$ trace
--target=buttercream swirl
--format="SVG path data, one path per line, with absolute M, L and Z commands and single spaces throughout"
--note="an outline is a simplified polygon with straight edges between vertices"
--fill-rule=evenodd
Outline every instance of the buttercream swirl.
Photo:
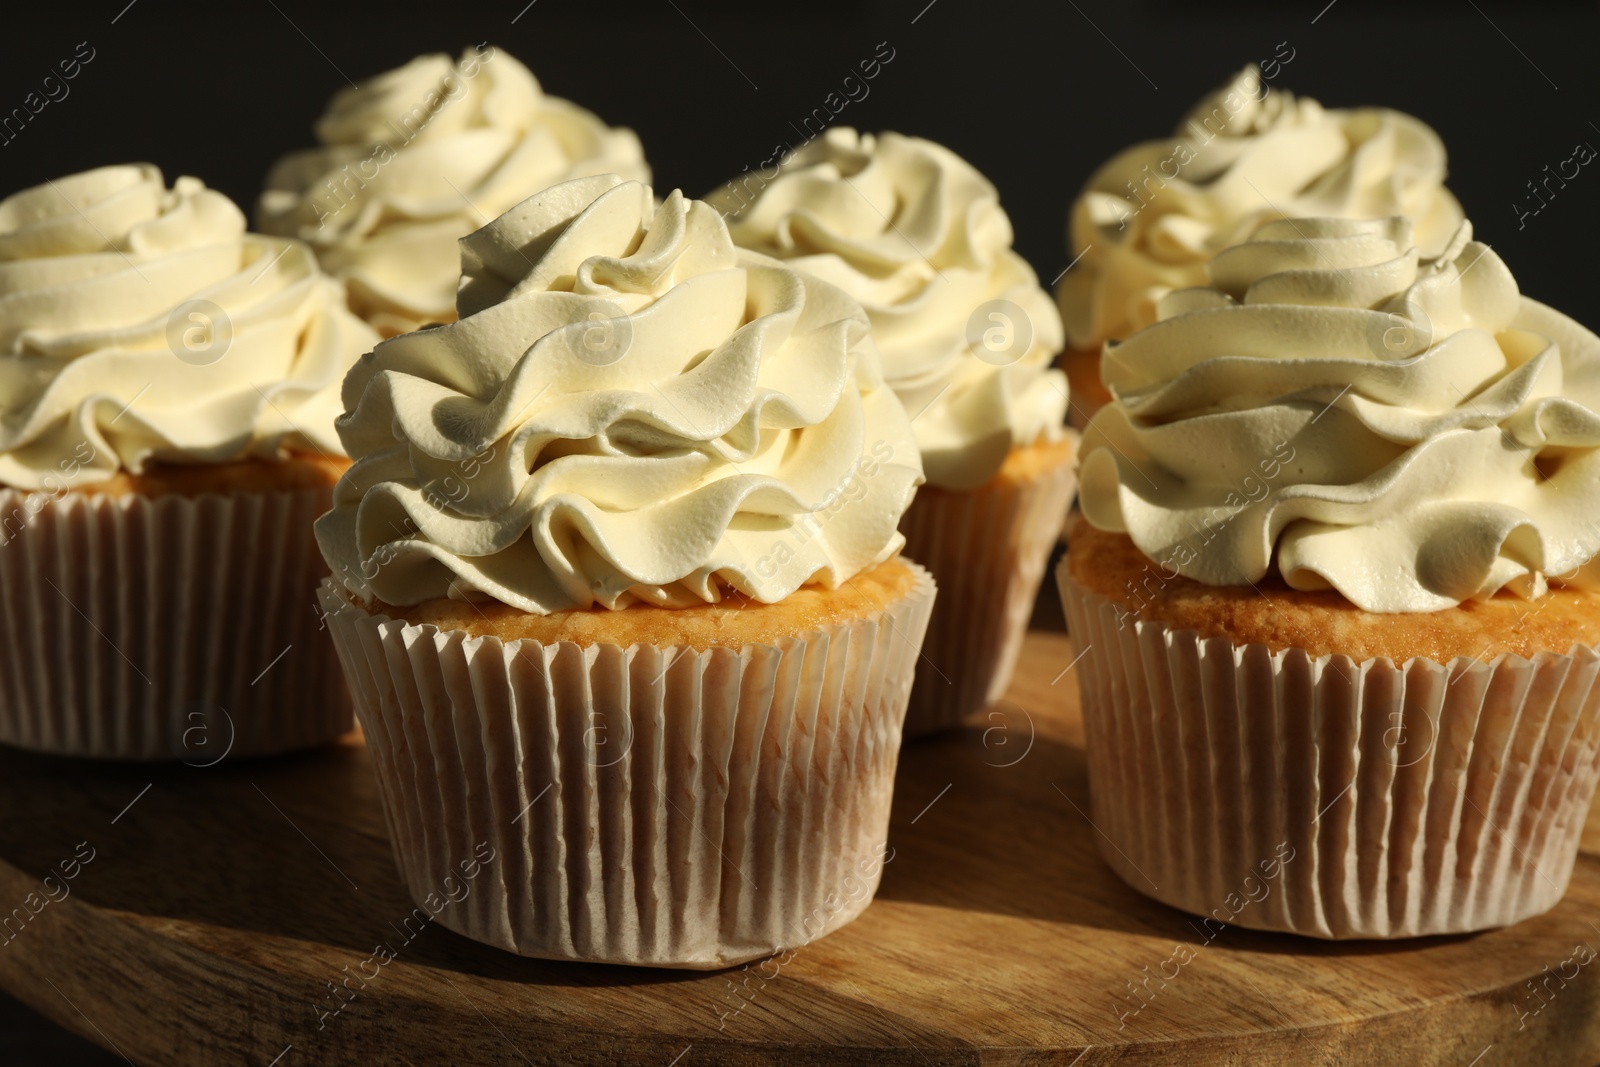
M 1440 257 L 1420 259 L 1407 219 L 1383 220 L 1280 220 L 1265 225 L 1248 241 L 1215 257 L 1212 288 L 1173 292 L 1161 303 L 1160 322 L 1107 349 L 1101 371 L 1116 400 L 1098 413 L 1085 433 L 1081 484 L 1084 515 L 1100 528 L 1126 531 L 1145 554 L 1172 571 L 1218 586 L 1257 583 L 1274 566 L 1294 589 L 1335 588 L 1356 606 L 1378 612 L 1432 612 L 1506 589 L 1529 597 L 1542 594 L 1547 578 L 1576 579 L 1600 547 L 1600 339 L 1566 317 L 1521 296 L 1506 265 L 1464 225 Z
M 906 413 L 882 377 L 864 313 L 844 292 L 777 262 L 736 248 L 716 211 L 675 191 L 657 211 L 647 186 L 608 175 L 565 182 L 532 197 L 462 242 L 461 319 L 384 342 L 348 376 L 340 431 L 355 460 L 316 531 L 333 570 L 355 594 L 401 605 L 442 597 L 486 595 L 533 613 L 640 602 L 671 607 L 718 601 L 728 587 L 766 603 L 780 600 L 805 583 L 835 586 L 895 554 L 904 541 L 895 529 L 922 473 Z
M 545 95 L 531 72 L 508 53 L 492 48 L 468 48 L 456 64 L 443 54 L 427 55 L 336 94 L 314 130 L 323 147 L 285 156 L 269 173 L 257 213 L 263 231 L 299 237 L 313 246 L 325 269 L 345 282 L 352 308 L 388 335 L 455 318 L 454 297 L 460 270 L 458 240 L 538 190 L 571 178 L 610 172 L 648 182 L 649 170 L 634 132 L 607 126 L 595 115 L 563 99 Z
M 346 370 L 377 340 L 371 329 L 346 311 L 339 285 L 320 271 L 304 243 L 248 234 L 243 213 L 226 197 L 190 177 L 180 177 L 169 191 L 158 168 L 143 164 L 103 167 L 22 191 L 0 202 L 0 484 L 26 489 L 55 488 L 105 480 L 121 469 L 139 473 L 147 461 L 214 462 L 300 450 L 343 454 L 332 424 L 340 410 L 339 384 Z
M 994 476 L 1011 449 L 1061 436 L 1067 401 L 1067 379 L 1049 365 L 1064 345 L 1059 315 L 1028 263 L 1012 249 L 1013 230 L 993 185 L 965 160 L 934 142 L 887 132 L 876 136 L 837 126 L 785 158 L 770 181 L 758 174 L 716 190 L 707 200 L 726 214 L 735 243 L 788 262 L 847 291 L 866 307 L 888 380 L 911 414 L 931 485 L 957 489 L 975 488 Z
M 1169 291 L 1206 284 L 1205 264 L 1217 251 L 1241 242 L 1264 221 L 1286 217 L 1337 217 L 1373 219 L 1402 215 L 1416 219 L 1418 244 L 1425 256 L 1439 253 L 1464 219 L 1459 204 L 1445 187 L 1446 151 L 1434 130 L 1410 115 L 1384 108 L 1325 109 L 1315 101 L 1264 85 L 1257 67 L 1251 65 L 1203 101 L 1183 120 L 1172 139 L 1142 143 L 1115 156 L 1093 175 L 1072 207 L 1067 238 L 1073 255 L 1081 257 L 1057 289 L 1067 336 L 1075 349 L 1094 350 L 1107 340 L 1124 339 L 1155 320 L 1156 303 Z

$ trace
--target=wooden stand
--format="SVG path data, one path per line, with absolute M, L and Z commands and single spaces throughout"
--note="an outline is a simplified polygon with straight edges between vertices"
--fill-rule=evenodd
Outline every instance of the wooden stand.
M 0 751 L 0 917 L 23 909 L 0 936 L 0 986 L 51 1018 L 139 1064 L 645 1064 L 680 1067 L 720 1064 L 1131 1064 L 1594 1065 L 1600 1050 L 1600 824 L 1592 818 L 1570 892 L 1558 909 L 1505 931 L 1395 943 L 1327 943 L 1229 928 L 1205 945 L 1187 916 L 1138 895 L 1100 861 L 1088 800 L 1075 684 L 1065 637 L 1031 634 L 1012 696 L 963 732 L 914 744 L 903 754 L 890 841 L 895 851 L 876 901 L 858 921 L 820 942 L 759 965 L 706 975 L 526 960 L 477 945 L 432 923 L 414 934 L 360 736 L 311 755 L 206 767 L 104 766 Z M 1173 978 L 1170 960 L 1180 946 L 1195 953 Z M 371 963 L 378 944 L 396 950 L 393 962 Z

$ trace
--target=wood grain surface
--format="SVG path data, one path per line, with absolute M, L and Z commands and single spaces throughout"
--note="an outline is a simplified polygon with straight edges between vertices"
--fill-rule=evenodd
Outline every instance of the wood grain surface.
M 0 987 L 134 1064 L 646 1064 L 681 1067 L 715 1064 L 1132 1064 L 1593 1065 L 1600 1050 L 1600 823 L 1592 816 L 1570 892 L 1558 909 L 1503 932 L 1409 942 L 1333 944 L 1227 928 L 1207 943 L 1187 916 L 1137 895 L 1103 865 L 1089 808 L 1071 654 L 1065 636 L 1032 633 L 1012 695 L 962 732 L 912 744 L 902 757 L 890 842 L 894 850 L 877 900 L 857 922 L 813 945 L 751 967 L 705 975 L 525 960 L 476 945 L 433 923 L 416 932 L 401 922 L 413 909 L 399 883 L 360 736 L 311 755 L 201 767 L 101 766 L 0 751 L 0 919 Z M 395 958 L 371 963 L 381 943 Z

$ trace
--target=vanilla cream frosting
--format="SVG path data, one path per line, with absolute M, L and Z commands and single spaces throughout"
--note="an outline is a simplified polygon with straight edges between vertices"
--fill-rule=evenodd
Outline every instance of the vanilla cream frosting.
M 1540 596 L 1548 578 L 1579 582 L 1600 545 L 1600 342 L 1580 324 L 1523 297 L 1503 261 L 1464 226 L 1438 258 L 1421 258 L 1408 220 L 1275 220 L 1211 262 L 1212 288 L 1176 291 L 1163 299 L 1158 323 L 1107 349 L 1101 371 L 1115 399 L 1092 419 L 1082 445 L 1081 498 L 1084 515 L 1099 528 L 1124 531 L 1162 570 L 1220 586 L 1258 583 L 1274 566 L 1294 589 L 1334 588 L 1360 608 L 1380 612 L 1432 612 L 1504 590 Z
M 25 190 L 0 201 L 0 484 L 25 489 L 58 489 L 107 479 L 121 469 L 139 473 L 148 461 L 215 462 L 296 451 L 343 454 L 332 424 L 341 410 L 339 386 L 345 372 L 378 338 L 346 309 L 339 285 L 320 271 L 304 243 L 246 233 L 245 216 L 228 198 L 185 176 L 168 189 L 158 168 L 143 164 L 103 167 Z
M 300 237 L 314 248 L 324 268 L 345 282 L 351 306 L 387 335 L 454 318 L 455 288 L 461 272 L 457 241 L 538 190 L 571 178 L 610 172 L 647 182 L 650 174 L 633 131 L 610 128 L 591 113 L 563 99 L 545 95 L 531 72 L 507 53 L 491 48 L 468 48 L 456 64 L 443 54 L 427 55 L 336 94 L 314 131 L 323 147 L 289 154 L 270 171 L 257 213 L 264 232 Z
M 787 157 L 770 180 L 758 173 L 724 186 L 707 199 L 725 213 L 736 244 L 778 258 L 844 289 L 866 307 L 888 380 L 911 414 L 930 484 L 951 489 L 974 489 L 994 476 L 1012 448 L 1060 438 L 1067 404 L 1067 379 L 1049 366 L 1064 344 L 1059 315 L 1031 268 L 1012 248 L 1013 230 L 993 185 L 961 157 L 933 142 L 892 133 L 875 136 L 836 126 Z
M 1079 260 L 1057 288 L 1067 336 L 1075 350 L 1097 350 L 1105 340 L 1124 339 L 1155 320 L 1156 304 L 1171 290 L 1206 284 L 1205 264 L 1217 251 L 1242 241 L 1264 221 L 1286 217 L 1339 217 L 1372 219 L 1403 215 L 1416 220 L 1418 245 L 1425 256 L 1439 253 L 1464 219 L 1458 202 L 1443 185 L 1447 153 L 1434 130 L 1409 115 L 1383 108 L 1325 109 L 1315 101 L 1266 86 L 1253 64 L 1196 106 L 1170 139 L 1140 144 L 1117 155 L 1092 176 L 1072 208 L 1067 242 Z
M 355 460 L 316 531 L 332 570 L 356 595 L 403 606 L 441 597 L 487 596 L 532 613 L 645 602 L 670 608 L 718 601 L 729 587 L 763 602 L 776 602 L 809 582 L 835 587 L 900 550 L 898 524 L 922 473 L 905 409 L 883 381 L 865 313 L 845 293 L 776 261 L 735 248 L 717 212 L 674 191 L 657 211 L 648 186 L 609 175 L 574 180 L 543 191 L 463 241 L 459 321 L 382 342 L 347 378 L 340 431 Z

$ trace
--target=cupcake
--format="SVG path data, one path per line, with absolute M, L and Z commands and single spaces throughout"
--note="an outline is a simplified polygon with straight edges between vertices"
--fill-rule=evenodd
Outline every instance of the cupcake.
M 1110 396 L 1099 375 L 1104 342 L 1124 339 L 1156 320 L 1156 307 L 1167 292 L 1207 284 L 1206 264 L 1216 253 L 1245 239 L 1263 222 L 1282 217 L 1413 218 L 1418 246 L 1425 256 L 1440 253 L 1464 219 L 1459 204 L 1444 186 L 1447 154 L 1435 131 L 1409 115 L 1383 108 L 1324 109 L 1319 103 L 1267 85 L 1259 68 L 1250 66 L 1195 107 L 1169 139 L 1142 143 L 1119 154 L 1093 174 L 1071 209 L 1067 244 L 1077 264 L 1060 280 L 1058 294 L 1069 350 L 1062 361 L 1072 383 L 1074 425 L 1081 427 Z
M 368 740 L 400 869 L 418 902 L 482 849 L 493 884 L 438 917 L 464 936 L 531 957 L 711 969 L 797 946 L 848 922 L 868 904 L 889 851 L 885 838 L 903 716 L 935 589 L 925 570 L 899 557 L 898 521 L 923 475 L 908 418 L 883 379 L 862 308 L 840 290 L 734 246 L 717 212 L 674 191 L 657 210 L 647 186 L 611 174 L 562 183 L 529 199 L 463 241 L 459 320 L 383 342 L 347 378 L 340 431 L 354 459 L 316 533 L 334 574 L 321 596 Z
M 0 202 L 0 603 L 0 635 L 14 663 L 0 689 L 0 742 L 63 755 L 203 762 L 314 746 L 351 728 L 350 708 L 314 611 L 317 584 L 326 573 L 312 540 L 312 522 L 330 504 L 332 485 L 347 464 L 332 424 L 340 409 L 338 382 L 376 335 L 345 309 L 339 285 L 321 273 L 305 244 L 247 233 L 244 215 L 228 198 L 185 176 L 168 189 L 154 165 L 103 167 L 22 191 Z
M 593 114 L 561 98 L 546 96 L 530 71 L 510 55 L 492 47 L 468 47 L 455 64 L 444 54 L 426 55 L 336 94 L 314 131 L 322 147 L 291 153 L 271 169 L 257 210 L 262 231 L 299 238 L 311 245 L 325 270 L 345 283 L 350 307 L 387 337 L 412 330 L 425 323 L 454 321 L 459 266 L 457 241 L 535 192 L 571 178 L 611 172 L 648 182 L 650 174 L 633 131 L 608 127 Z
M 1058 314 L 1030 267 L 1012 248 L 1012 227 L 993 186 L 969 164 L 939 144 L 890 132 L 875 137 L 835 127 L 786 157 L 771 176 L 757 171 L 723 187 L 708 200 L 725 213 L 734 241 L 834 284 L 858 299 L 866 309 L 889 383 L 909 411 L 928 478 L 902 522 L 908 553 L 934 573 L 941 591 L 908 713 L 906 731 L 912 736 L 950 727 L 1002 695 L 1008 686 L 1044 571 L 1073 494 L 1073 439 L 1064 429 L 1066 379 L 1049 365 L 1064 344 Z
M 1464 225 L 1437 257 L 1421 255 L 1410 220 L 1275 220 L 1211 262 L 1211 285 L 1164 296 L 1156 323 L 1106 350 L 1104 378 L 1114 397 L 1083 435 L 1082 516 L 1058 574 L 1077 647 L 1094 811 L 1108 863 L 1136 889 L 1204 918 L 1208 932 L 1229 924 L 1330 938 L 1389 938 L 1465 932 L 1509 924 L 1551 908 L 1566 889 L 1600 769 L 1600 604 L 1592 564 L 1600 542 L 1600 339 L 1568 318 L 1521 296 L 1505 264 Z

